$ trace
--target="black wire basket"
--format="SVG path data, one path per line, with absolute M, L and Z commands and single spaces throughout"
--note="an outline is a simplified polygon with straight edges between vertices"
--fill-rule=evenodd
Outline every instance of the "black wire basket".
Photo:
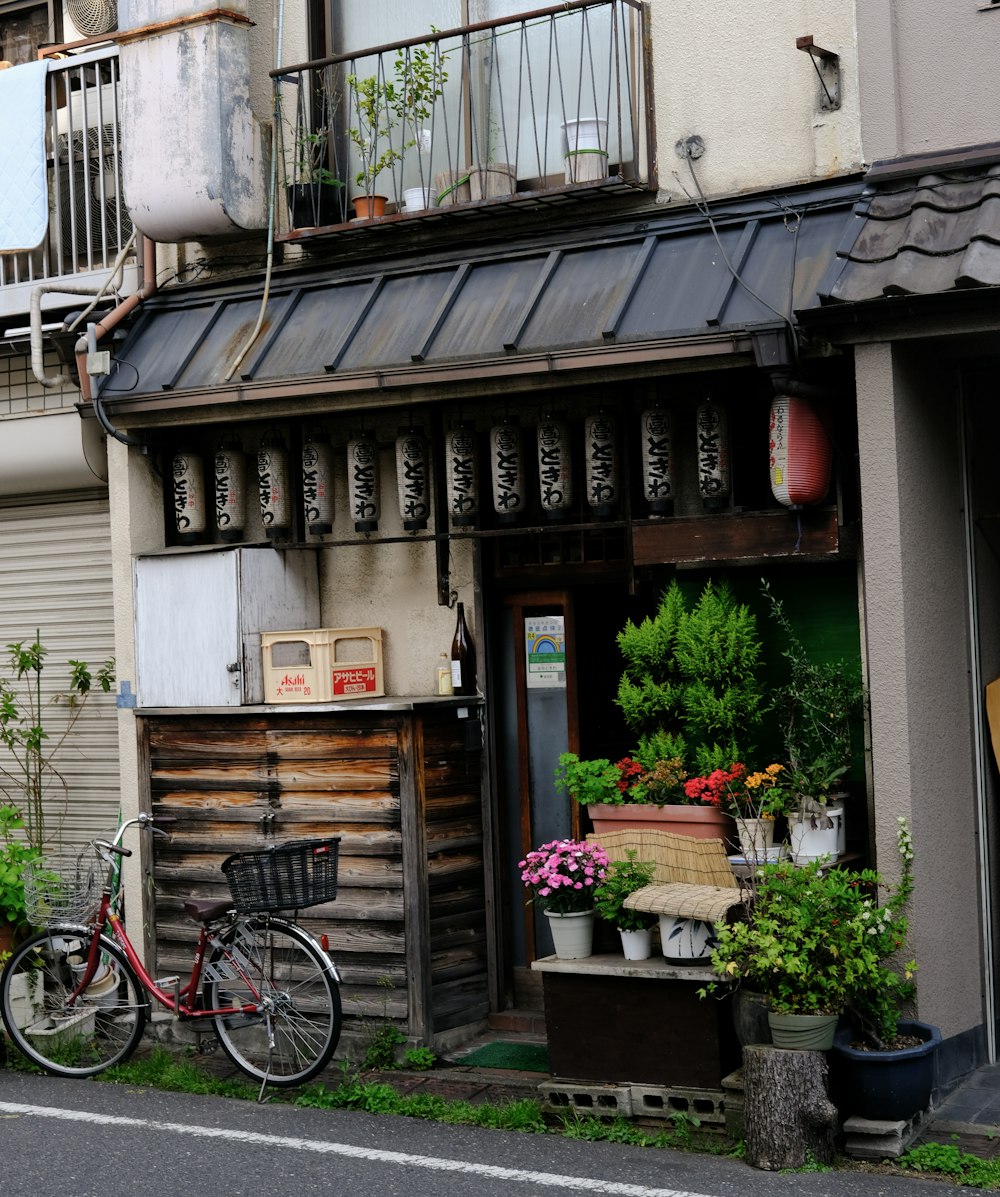
M 303 908 L 335 900 L 336 894 L 340 837 L 293 841 L 258 852 L 237 853 L 227 858 L 221 866 L 229 885 L 236 908 L 243 912 L 267 911 Z

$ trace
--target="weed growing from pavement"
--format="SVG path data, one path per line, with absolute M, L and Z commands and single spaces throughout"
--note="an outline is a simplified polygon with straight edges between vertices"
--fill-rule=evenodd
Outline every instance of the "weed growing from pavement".
M 985 1160 L 971 1153 L 962 1152 L 956 1144 L 943 1144 L 936 1142 L 927 1142 L 912 1148 L 902 1155 L 898 1162 L 903 1168 L 925 1174 L 949 1177 L 964 1187 L 991 1190 L 1000 1189 L 1000 1159 Z

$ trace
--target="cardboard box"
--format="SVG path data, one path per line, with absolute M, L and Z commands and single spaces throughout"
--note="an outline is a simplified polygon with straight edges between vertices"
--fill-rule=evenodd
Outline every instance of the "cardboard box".
M 381 628 L 362 628 L 318 629 L 261 633 L 265 698 L 267 703 L 299 703 L 341 701 L 347 699 L 379 697 L 384 695 Z

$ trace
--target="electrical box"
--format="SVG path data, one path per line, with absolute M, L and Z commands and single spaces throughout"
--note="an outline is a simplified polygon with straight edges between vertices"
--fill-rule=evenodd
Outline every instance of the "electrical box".
M 320 617 L 317 553 L 307 550 L 278 550 L 268 547 L 239 547 L 220 551 L 174 552 L 137 557 L 134 562 L 137 703 L 142 707 L 198 707 L 251 705 L 265 702 L 260 633 L 274 629 L 316 626 Z

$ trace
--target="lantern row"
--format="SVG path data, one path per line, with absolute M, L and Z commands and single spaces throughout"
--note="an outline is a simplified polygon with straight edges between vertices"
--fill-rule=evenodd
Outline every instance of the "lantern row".
M 772 491 L 778 500 L 791 508 L 822 501 L 829 486 L 831 448 L 823 420 L 805 400 L 783 396 L 772 402 L 770 422 L 770 468 Z M 595 519 L 610 519 L 621 498 L 619 416 L 604 409 L 587 417 L 584 424 L 584 497 Z M 562 417 L 544 416 L 535 429 L 535 455 L 541 509 L 549 520 L 565 519 L 574 506 L 571 429 Z M 526 438 L 516 420 L 504 417 L 489 430 L 489 452 L 493 511 L 499 523 L 515 522 L 526 506 Z M 724 405 L 707 399 L 697 405 L 696 420 L 698 491 L 709 509 L 727 507 L 732 486 L 728 417 Z M 455 528 L 475 527 L 481 514 L 477 433 L 472 423 L 460 422 L 446 434 L 446 493 L 450 521 Z M 428 442 L 420 426 L 402 429 L 394 442 L 399 512 L 405 531 L 426 530 L 431 512 Z M 256 463 L 256 486 L 261 520 L 268 537 L 287 536 L 292 524 L 291 459 L 281 434 L 268 433 L 259 444 Z M 299 478 L 306 530 L 315 536 L 333 532 L 335 452 L 326 433 L 311 432 L 302 445 Z M 643 496 L 652 514 L 669 514 L 673 502 L 671 413 L 655 403 L 640 415 Z M 231 542 L 243 540 L 247 514 L 248 464 L 237 437 L 224 437 L 213 459 L 215 522 L 222 540 Z M 347 444 L 349 507 L 356 532 L 377 532 L 381 511 L 378 444 L 373 434 L 361 433 Z M 205 492 L 203 461 L 198 452 L 182 447 L 173 457 L 173 499 L 178 538 L 183 544 L 200 538 L 206 530 L 208 497 Z

